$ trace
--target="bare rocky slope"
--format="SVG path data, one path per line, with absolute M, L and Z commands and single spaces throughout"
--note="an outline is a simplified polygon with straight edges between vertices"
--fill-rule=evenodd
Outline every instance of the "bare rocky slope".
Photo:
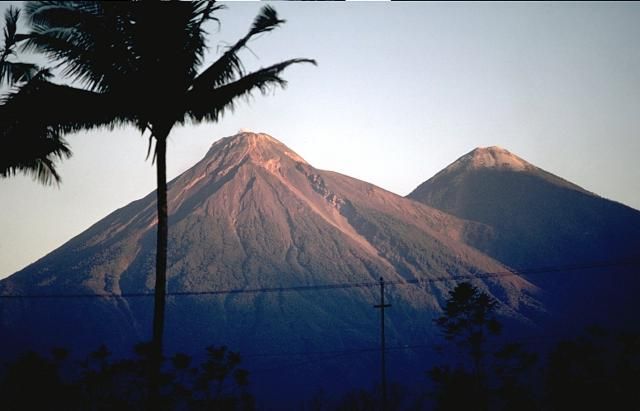
M 379 314 L 371 305 L 378 303 L 379 289 L 372 285 L 381 277 L 396 284 L 387 287 L 387 297 L 393 306 L 387 313 L 387 342 L 391 346 L 431 343 L 436 335 L 432 322 L 455 282 L 448 277 L 507 270 L 506 266 L 478 251 L 468 239 L 469 233 L 482 232 L 486 225 L 470 222 L 341 174 L 316 169 L 291 150 L 266 134 L 244 132 L 215 142 L 203 159 L 169 184 L 169 245 L 168 292 L 176 295 L 168 296 L 166 335 L 168 351 L 195 352 L 210 344 L 225 344 L 245 354 L 256 379 L 271 387 L 280 379 L 291 378 L 309 391 L 309 381 L 327 381 L 345 386 L 376 380 L 377 356 L 365 354 L 355 363 L 335 358 L 288 371 L 281 358 L 262 354 L 351 350 L 378 346 Z M 5 353 L 27 348 L 60 345 L 84 351 L 106 342 L 116 353 L 129 349 L 134 342 L 150 338 L 152 299 L 139 294 L 153 293 L 156 220 L 155 192 L 114 212 L 66 244 L 0 283 L 0 294 L 50 296 L 46 298 L 0 299 L 0 332 Z M 473 282 L 499 299 L 502 316 L 531 327 L 542 311 L 537 296 L 539 289 L 519 276 L 477 279 Z M 414 370 L 421 376 L 425 368 L 419 360 L 431 351 L 404 349 L 389 372 Z M 273 291 L 279 287 L 316 286 L 365 282 L 359 287 Z M 260 367 L 275 369 L 282 371 L 274 378 L 260 374 Z M 217 294 L 189 294 L 222 290 L 236 290 Z M 83 297 L 106 293 L 113 298 Z
M 637 324 L 636 312 L 639 308 L 636 295 L 640 292 L 640 212 L 624 205 L 601 197 L 533 165 L 500 147 L 487 147 L 471 151 L 419 186 L 407 197 L 461 218 L 479 223 L 484 229 L 471 226 L 464 239 L 470 245 L 509 266 L 524 272 L 532 272 L 526 279 L 545 290 L 545 306 L 556 313 L 564 312 L 564 323 L 582 324 L 591 321 L 604 325 L 619 324 L 628 325 Z

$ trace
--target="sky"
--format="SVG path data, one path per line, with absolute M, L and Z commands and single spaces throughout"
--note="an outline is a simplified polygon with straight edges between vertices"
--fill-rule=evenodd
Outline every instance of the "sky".
M 292 57 L 315 58 L 319 66 L 297 65 L 285 71 L 288 87 L 265 96 L 257 95 L 215 124 L 191 125 L 173 130 L 168 145 L 168 176 L 173 179 L 203 157 L 212 143 L 241 129 L 264 132 L 280 140 L 317 168 L 336 171 L 377 185 L 402 196 L 475 147 L 499 145 L 530 162 L 606 198 L 640 209 L 640 16 L 640 3 L 504 3 L 272 2 L 286 25 L 253 41 L 242 56 L 246 67 L 253 70 Z M 47 254 L 115 210 L 155 190 L 154 166 L 146 158 L 147 140 L 130 128 L 73 134 L 67 138 L 75 155 L 58 167 L 63 180 L 59 186 L 45 187 L 24 176 L 0 179 L 0 278 L 6 277 Z M 226 2 L 227 9 L 220 12 L 221 27 L 210 26 L 208 63 L 247 31 L 263 2 Z

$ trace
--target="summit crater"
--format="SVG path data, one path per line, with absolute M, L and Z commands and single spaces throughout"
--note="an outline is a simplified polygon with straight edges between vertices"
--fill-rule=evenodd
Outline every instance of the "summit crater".
M 298 163 L 308 164 L 305 160 L 295 152 L 279 141 L 266 133 L 259 133 L 247 131 L 242 131 L 235 135 L 224 138 L 214 142 L 205 158 L 215 157 L 230 161 L 236 160 L 236 162 L 246 160 L 263 165 L 275 161 L 289 160 Z
M 461 159 L 463 164 L 470 169 L 489 168 L 498 168 L 509 169 L 515 171 L 522 171 L 534 169 L 535 167 L 516 155 L 501 147 L 497 146 L 492 146 L 490 147 L 479 147 L 470 152 L 469 154 Z

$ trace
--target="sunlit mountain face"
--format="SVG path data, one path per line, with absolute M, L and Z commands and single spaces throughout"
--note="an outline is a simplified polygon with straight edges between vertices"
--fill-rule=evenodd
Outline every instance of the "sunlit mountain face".
M 210 344 L 225 344 L 247 355 L 247 361 L 258 368 L 274 368 L 274 357 L 250 357 L 262 353 L 341 351 L 379 346 L 379 312 L 372 307 L 379 302 L 379 278 L 387 281 L 386 296 L 393 306 L 386 311 L 387 340 L 390 347 L 432 343 L 438 335 L 432 322 L 455 283 L 453 276 L 473 278 L 480 272 L 504 272 L 508 268 L 463 241 L 468 231 L 479 225 L 394 194 L 373 185 L 337 173 L 315 169 L 292 150 L 266 134 L 246 132 L 217 141 L 202 160 L 168 184 L 170 231 L 166 336 L 167 350 L 197 351 Z M 104 342 L 115 352 L 125 352 L 137 341 L 150 339 L 152 299 L 140 294 L 153 293 L 156 219 L 155 192 L 114 212 L 50 254 L 0 283 L 1 294 L 44 295 L 111 295 L 115 298 L 46 298 L 2 300 L 0 318 L 4 345 L 12 352 L 30 346 L 69 346 L 77 350 L 89 350 Z M 501 301 L 500 311 L 507 320 L 526 328 L 541 309 L 537 296 L 539 290 L 520 276 L 476 279 L 475 284 Z M 331 384 L 347 386 L 376 379 L 377 356 L 369 353 L 331 380 Z M 424 350 L 402 350 L 396 372 L 423 375 L 422 358 L 434 354 Z M 310 381 L 325 381 L 326 374 L 342 366 L 341 358 L 304 368 L 310 379 L 298 382 L 308 386 Z M 290 375 L 283 371 L 272 382 L 303 372 L 295 368 Z
M 499 301 L 498 311 L 508 333 L 542 334 L 585 305 L 582 299 L 602 292 L 617 303 L 590 309 L 583 318 L 609 316 L 629 308 L 637 282 L 629 282 L 623 267 L 610 267 L 610 275 L 598 274 L 581 281 L 576 270 L 563 277 L 517 272 L 513 269 L 631 258 L 640 238 L 639 212 L 601 198 L 533 166 L 500 148 L 476 149 L 419 187 L 408 199 L 339 173 L 316 169 L 288 147 L 266 134 L 245 131 L 215 142 L 203 159 L 169 183 L 169 236 L 167 318 L 165 329 L 166 352 L 200 352 L 208 345 L 225 345 L 243 354 L 257 395 L 277 399 L 294 392 L 300 399 L 318 390 L 369 386 L 378 380 L 380 312 L 372 306 L 380 303 L 379 279 L 386 281 L 385 302 L 392 304 L 385 312 L 386 343 L 396 351 L 388 373 L 391 380 L 424 381 L 424 371 L 434 359 L 434 345 L 442 340 L 433 323 L 454 285 L 466 279 Z M 66 347 L 85 353 L 103 343 L 116 353 L 124 356 L 136 342 L 150 340 L 155 266 L 156 208 L 154 192 L 114 212 L 45 257 L 0 282 L 0 294 L 29 296 L 29 298 L 0 298 L 0 333 L 5 357 L 28 348 Z

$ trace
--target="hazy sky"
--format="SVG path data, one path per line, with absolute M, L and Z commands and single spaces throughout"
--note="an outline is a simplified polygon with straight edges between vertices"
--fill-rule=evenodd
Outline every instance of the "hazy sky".
M 295 66 L 285 73 L 290 87 L 265 97 L 259 95 L 217 124 L 191 126 L 174 130 L 168 146 L 169 177 L 173 178 L 199 160 L 214 141 L 244 128 L 267 133 L 286 144 L 314 166 L 347 174 L 403 195 L 476 146 L 500 145 L 534 164 L 598 194 L 640 209 L 640 3 L 502 3 L 274 2 L 274 6 L 287 22 L 283 27 L 252 42 L 244 60 L 247 67 L 255 68 L 293 57 L 316 58 L 320 66 Z M 77 134 L 68 138 L 75 155 L 59 167 L 64 182 L 58 187 L 42 187 L 25 176 L 0 180 L 0 278 L 10 275 L 66 242 L 112 211 L 147 194 L 155 188 L 154 168 L 145 158 L 147 141 L 132 129 Z M 222 29 L 211 26 L 210 59 L 246 32 L 262 3 L 231 2 L 219 15 Z

